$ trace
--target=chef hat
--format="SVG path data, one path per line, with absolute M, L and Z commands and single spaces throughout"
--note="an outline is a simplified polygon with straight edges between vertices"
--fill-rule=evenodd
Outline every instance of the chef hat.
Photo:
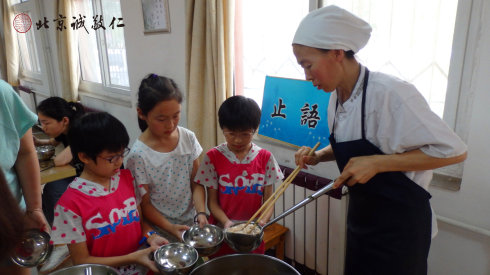
M 302 20 L 297 29 L 293 40 L 293 44 L 298 44 L 321 49 L 339 49 L 347 51 L 352 50 L 355 54 L 366 45 L 369 39 L 372 28 L 367 22 L 349 12 L 334 5 L 330 5 L 311 12 Z

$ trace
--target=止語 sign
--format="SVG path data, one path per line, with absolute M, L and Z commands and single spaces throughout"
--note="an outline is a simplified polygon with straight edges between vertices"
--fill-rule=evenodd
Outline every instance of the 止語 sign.
M 273 77 L 267 76 L 265 82 L 264 93 L 263 97 L 261 121 L 258 134 L 296 146 L 306 146 L 313 147 L 317 142 L 321 142 L 320 149 L 328 145 L 329 130 L 327 120 L 327 110 L 330 94 L 315 88 L 311 82 L 302 80 Z

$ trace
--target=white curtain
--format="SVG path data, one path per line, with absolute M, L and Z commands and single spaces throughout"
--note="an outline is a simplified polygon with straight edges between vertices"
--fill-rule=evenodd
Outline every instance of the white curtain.
M 19 80 L 18 76 L 19 72 L 19 59 L 18 44 L 15 30 L 13 28 L 14 12 L 9 0 L 2 0 L 3 17 L 4 39 L 4 48 L 0 48 L 2 54 L 2 58 L 4 62 L 1 69 L 2 71 L 2 77 L 6 74 L 6 81 L 13 86 L 19 85 Z
M 69 101 L 78 101 L 78 88 L 80 79 L 78 45 L 78 38 L 76 34 L 76 31 L 69 27 L 68 27 L 62 31 L 57 31 L 57 39 L 58 57 L 62 87 L 62 97 Z M 58 0 L 57 5 L 57 10 L 56 14 L 61 14 L 67 18 L 71 18 L 76 15 L 73 0 Z
M 187 30 L 186 34 L 187 44 L 186 64 L 187 76 L 187 110 L 188 128 L 193 130 L 205 151 L 224 141 L 217 119 L 217 112 L 222 102 L 233 94 L 233 57 L 234 39 L 233 35 L 234 25 L 234 0 L 188 0 L 186 10 Z

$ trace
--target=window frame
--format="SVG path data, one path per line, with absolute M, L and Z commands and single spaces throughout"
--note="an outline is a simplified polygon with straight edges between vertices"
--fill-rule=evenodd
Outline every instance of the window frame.
M 101 71 L 101 79 L 102 83 L 98 83 L 85 80 L 81 77 L 79 87 L 79 93 L 83 96 L 91 97 L 125 106 L 131 107 L 131 91 L 130 87 L 111 84 L 109 67 L 108 52 L 106 40 L 104 33 L 106 30 L 99 29 L 95 31 L 98 50 L 98 60 Z M 103 15 L 102 6 L 102 0 L 92 0 L 93 15 Z M 82 59 L 79 53 L 79 61 L 81 67 Z
M 52 81 L 50 68 L 51 68 L 49 61 L 51 52 L 50 47 L 48 46 L 45 32 L 40 31 L 36 31 L 35 26 L 36 22 L 34 20 L 39 17 L 40 11 L 39 1 L 28 0 L 28 1 L 21 2 L 11 5 L 15 14 L 22 13 L 28 13 L 31 15 L 32 25 L 30 30 L 26 33 L 32 32 L 35 45 L 40 45 L 40 50 L 36 50 L 38 59 L 40 72 L 28 71 L 24 69 L 21 53 L 21 49 L 19 44 L 19 73 L 18 77 L 21 84 L 29 87 L 35 92 L 45 96 L 51 96 Z M 16 33 L 17 40 L 18 36 L 24 34 Z

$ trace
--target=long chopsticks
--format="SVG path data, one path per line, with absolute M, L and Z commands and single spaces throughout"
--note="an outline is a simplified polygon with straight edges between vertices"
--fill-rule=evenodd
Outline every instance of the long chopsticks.
M 262 212 L 263 213 L 259 216 L 258 220 L 260 220 L 264 217 L 265 213 L 267 213 L 275 203 L 279 197 L 283 194 L 289 185 L 300 171 L 302 167 L 299 164 L 288 177 L 269 198 L 255 213 L 248 221 L 243 228 L 245 228 L 256 218 L 258 214 Z M 320 144 L 320 142 L 318 142 L 310 151 L 307 156 L 310 156 L 316 151 Z

